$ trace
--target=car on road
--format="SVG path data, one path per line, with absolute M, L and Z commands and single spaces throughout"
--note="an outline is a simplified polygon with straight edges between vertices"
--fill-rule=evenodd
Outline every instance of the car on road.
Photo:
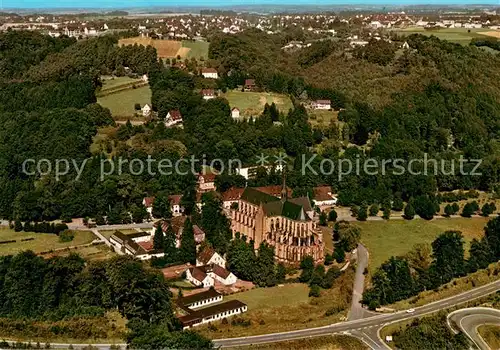
M 408 313 L 412 313 L 415 312 L 415 309 L 413 308 L 411 308 L 405 311 Z

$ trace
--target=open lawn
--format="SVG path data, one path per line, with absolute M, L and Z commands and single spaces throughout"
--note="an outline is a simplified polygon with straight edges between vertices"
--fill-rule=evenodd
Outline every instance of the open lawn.
M 208 55 L 209 43 L 204 41 L 189 41 L 185 40 L 187 41 L 182 41 L 182 48 L 186 48 L 189 49 L 186 53 L 186 58 L 195 58 L 198 60 L 201 58 L 207 59 Z
M 485 341 L 490 347 L 492 349 L 500 349 L 500 326 L 496 325 L 483 325 L 479 327 L 478 328 L 478 332 Z
M 288 113 L 288 110 L 293 107 L 290 98 L 287 96 L 282 94 L 261 92 L 242 92 L 238 90 L 231 90 L 221 96 L 228 100 L 231 108 L 236 107 L 240 109 L 240 114 L 242 117 L 259 116 L 263 111 L 266 103 L 270 105 L 274 102 L 279 110 L 284 113 Z
M 473 37 L 480 37 L 484 38 L 484 36 L 490 30 L 486 28 L 484 29 L 449 28 L 427 30 L 423 28 L 419 27 L 414 27 L 410 28 L 393 30 L 400 35 L 420 34 L 428 36 L 434 35 L 440 39 L 464 45 L 468 45 Z
M 74 253 L 79 255 L 85 259 L 91 261 L 106 260 L 116 255 L 116 253 L 112 251 L 109 247 L 104 244 L 98 244 L 100 245 L 95 245 L 76 247 L 73 249 L 64 250 L 60 250 L 54 253 L 49 255 L 45 255 L 45 257 L 60 256 L 66 256 L 70 254 L 70 253 Z
M 113 117 L 131 117 L 137 113 L 142 115 L 141 110 L 137 111 L 133 108 L 137 102 L 142 106 L 146 104 L 151 104 L 151 91 L 148 85 L 134 89 L 129 89 L 98 98 L 97 102 L 104 107 L 110 109 Z
M 416 243 L 431 243 L 439 234 L 449 230 L 457 230 L 462 232 L 467 243 L 473 239 L 482 237 L 486 223 L 488 222 L 489 218 L 460 218 L 444 219 L 445 218 L 428 221 L 419 219 L 409 220 L 397 220 L 356 222 L 355 224 L 361 228 L 361 242 L 367 247 L 370 254 L 370 261 L 369 266 L 372 271 L 379 266 L 391 256 L 405 255 Z M 468 250 L 468 243 L 465 248 Z
M 332 121 L 337 122 L 338 120 L 338 111 L 318 110 L 310 110 L 312 111 L 308 111 L 309 117 L 309 122 L 314 126 L 325 127 L 325 128 L 329 126 L 330 125 Z
M 211 326 L 201 326 L 196 329 L 210 338 L 221 338 L 243 336 L 285 331 L 329 324 L 340 321 L 346 316 L 351 299 L 354 270 L 349 269 L 337 279 L 332 289 L 324 290 L 319 298 L 308 297 L 309 289 L 308 285 L 295 283 L 268 288 L 258 288 L 224 297 L 224 300 L 240 300 L 248 305 L 248 312 L 228 319 L 229 323 L 216 322 Z M 236 319 L 250 321 L 250 326 L 243 323 L 232 325 L 232 321 Z
M 101 78 L 102 80 L 103 85 L 101 89 L 101 92 L 106 92 L 107 90 L 111 90 L 124 86 L 126 86 L 132 83 L 137 83 L 142 82 L 142 79 L 138 78 L 132 78 L 125 76 L 121 77 L 105 77 Z
M 6 255 L 15 254 L 27 250 L 31 250 L 37 253 L 48 251 L 55 249 L 81 245 L 90 243 L 96 238 L 91 231 L 76 231 L 73 241 L 63 243 L 59 242 L 59 238 L 56 234 L 37 233 L 15 232 L 14 230 L 7 228 L 0 228 L 0 241 L 15 240 L 17 242 L 2 244 L 0 244 L 0 255 Z M 31 238 L 35 238 L 32 240 L 21 242 L 21 239 L 28 239 Z
M 126 45 L 134 45 L 151 46 L 156 49 L 158 58 L 173 58 L 177 56 L 183 44 L 179 41 L 169 40 L 160 40 L 154 39 L 147 37 L 135 37 L 131 38 L 119 39 L 119 46 Z

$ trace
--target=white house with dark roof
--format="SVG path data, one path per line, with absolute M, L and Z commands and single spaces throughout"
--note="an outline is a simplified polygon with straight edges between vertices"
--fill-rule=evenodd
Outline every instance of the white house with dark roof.
M 203 68 L 201 72 L 203 77 L 205 78 L 212 79 L 218 79 L 218 73 L 216 69 L 212 68 Z
M 233 119 L 239 119 L 240 117 L 240 110 L 236 107 L 234 107 L 231 111 L 231 115 Z
M 313 101 L 312 105 L 313 109 L 318 110 L 330 110 L 331 108 L 331 101 L 329 100 L 315 100 L 317 101 Z
M 142 114 L 144 117 L 148 117 L 150 116 L 152 111 L 152 107 L 148 104 L 146 104 L 141 108 Z
M 164 123 L 166 127 L 181 126 L 183 122 L 182 116 L 179 110 L 172 110 L 168 112 L 166 117 L 165 118 Z
M 217 264 L 223 267 L 227 266 L 226 265 L 226 260 L 218 253 L 213 249 L 209 247 L 205 247 L 197 256 L 196 261 L 196 266 L 203 266 L 211 264 Z

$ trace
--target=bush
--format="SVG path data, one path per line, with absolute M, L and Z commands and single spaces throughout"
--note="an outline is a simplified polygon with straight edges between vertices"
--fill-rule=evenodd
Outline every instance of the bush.
M 370 216 L 377 216 L 378 213 L 380 208 L 379 207 L 377 204 L 374 204 L 370 206 L 369 211 Z
M 309 296 L 310 297 L 319 297 L 321 293 L 320 287 L 319 286 L 314 284 L 310 287 Z
M 328 216 L 328 220 L 334 222 L 336 221 L 338 216 L 337 212 L 333 209 L 329 212 Z
M 66 243 L 64 242 L 69 242 L 73 240 L 75 235 L 73 231 L 69 230 L 65 230 L 59 233 L 59 242 Z

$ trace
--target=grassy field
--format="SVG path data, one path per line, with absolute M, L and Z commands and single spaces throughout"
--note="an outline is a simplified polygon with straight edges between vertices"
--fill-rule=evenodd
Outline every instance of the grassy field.
M 192 58 L 193 57 L 197 59 L 198 60 L 201 58 L 207 59 L 208 57 L 209 42 L 199 41 L 182 41 L 182 47 L 184 48 L 188 48 L 189 50 L 186 54 L 187 59 L 188 58 Z
M 325 350 L 356 350 L 369 349 L 365 344 L 356 338 L 345 335 L 333 335 L 331 336 L 325 336 L 299 340 L 282 342 L 268 344 L 254 345 L 235 348 L 231 348 L 229 349 L 256 350 L 269 350 L 273 349 L 280 350 L 314 350 L 318 349 Z
M 151 105 L 151 91 L 148 85 L 139 88 L 126 90 L 98 98 L 97 102 L 104 107 L 110 109 L 113 117 L 129 117 L 134 116 L 135 113 L 141 114 L 141 111 L 135 111 L 134 106 L 137 102 L 143 107 L 146 103 Z
M 486 33 L 490 30 L 486 28 L 477 29 L 455 28 L 448 28 L 433 30 L 427 30 L 423 28 L 419 27 L 411 28 L 393 30 L 400 35 L 422 34 L 428 36 L 434 35 L 440 39 L 447 40 L 451 42 L 458 43 L 464 45 L 468 45 L 473 37 L 478 37 L 485 38 L 486 36 L 480 33 Z
M 430 243 L 441 233 L 448 230 L 457 230 L 462 232 L 467 243 L 474 238 L 479 238 L 483 236 L 485 226 L 489 218 L 455 218 L 451 219 L 435 219 L 430 221 L 422 220 L 398 220 L 355 222 L 361 229 L 361 241 L 368 248 L 370 255 L 370 262 L 369 266 L 372 271 L 391 256 L 403 255 L 412 249 L 413 246 L 418 243 Z
M 483 325 L 479 327 L 478 328 L 478 332 L 485 341 L 490 347 L 492 349 L 500 349 L 500 326 L 496 325 Z
M 271 104 L 274 102 L 279 110 L 284 113 L 288 113 L 288 109 L 292 108 L 292 103 L 289 97 L 283 94 L 259 92 L 242 92 L 238 90 L 231 90 L 221 96 L 228 100 L 231 107 L 232 108 L 236 107 L 240 109 L 240 115 L 246 117 L 260 115 L 263 111 L 265 104 Z
M 113 90 L 113 89 L 133 83 L 137 83 L 142 82 L 142 79 L 138 78 L 132 78 L 125 76 L 121 77 L 105 77 L 102 79 L 103 85 L 101 91 L 101 92 L 105 92 L 108 90 Z
M 7 228 L 0 228 L 0 241 L 12 240 L 16 240 L 16 243 L 0 244 L 0 255 L 7 255 L 14 254 L 26 250 L 31 250 L 38 253 L 55 249 L 86 244 L 90 243 L 96 238 L 91 231 L 76 231 L 73 241 L 63 243 L 59 242 L 59 237 L 54 234 L 37 233 L 15 232 L 14 230 Z M 26 239 L 28 238 L 34 238 L 34 240 L 21 242 L 21 239 Z
M 250 321 L 250 325 L 231 325 L 232 318 L 227 325 L 220 322 L 215 323 L 211 326 L 201 326 L 196 329 L 209 338 L 221 338 L 253 335 L 319 326 L 341 321 L 346 315 L 350 304 L 354 274 L 353 269 L 348 269 L 335 283 L 332 289 L 324 290 L 319 298 L 308 298 L 309 287 L 304 284 L 287 284 L 270 288 L 258 288 L 247 291 L 226 296 L 224 300 L 240 300 L 248 305 L 248 312 L 234 317 Z
M 338 120 L 338 111 L 318 110 L 312 110 L 308 112 L 309 116 L 309 122 L 314 126 L 324 127 L 328 127 L 332 121 L 337 122 Z
M 75 249 L 65 250 L 61 250 L 49 255 L 51 256 L 66 256 L 71 253 L 75 253 L 79 255 L 85 259 L 91 261 L 106 260 L 116 255 L 116 253 L 112 251 L 109 247 L 104 244 L 94 245 L 89 246 L 77 247 Z M 46 257 L 50 257 L 47 254 Z

